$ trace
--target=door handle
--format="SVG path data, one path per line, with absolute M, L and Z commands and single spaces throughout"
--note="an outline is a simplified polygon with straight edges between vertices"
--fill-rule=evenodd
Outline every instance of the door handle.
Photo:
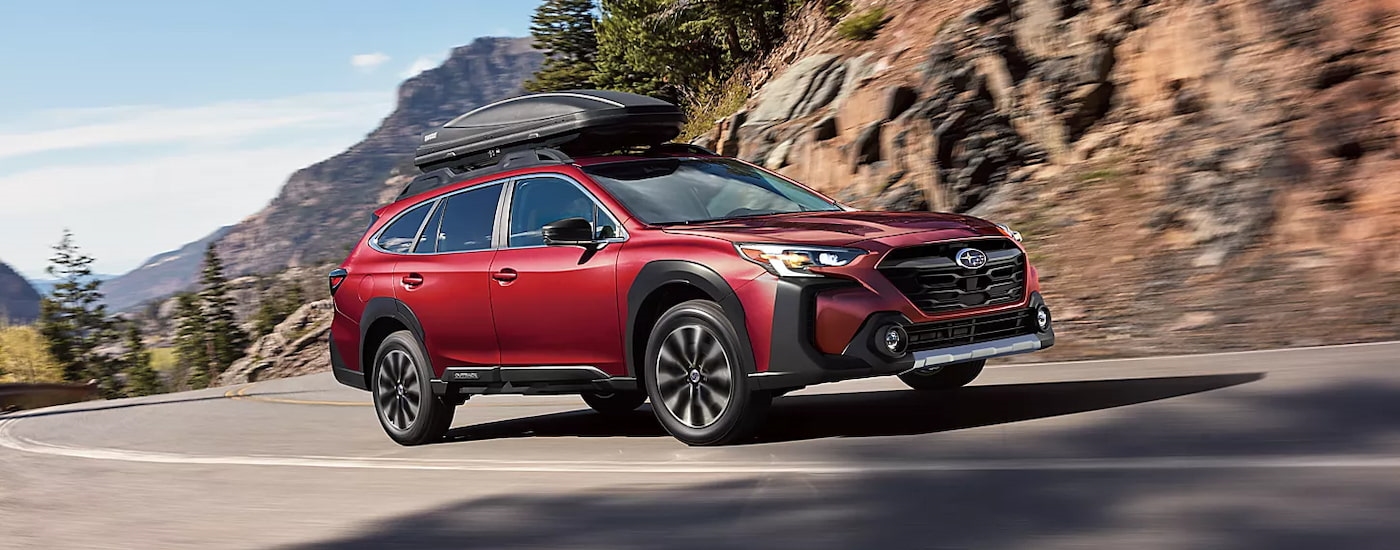
M 501 283 L 504 284 L 512 282 L 517 279 L 518 275 L 515 269 L 506 268 L 492 273 L 492 278 Z
M 415 273 L 410 273 L 402 277 L 401 281 L 407 288 L 414 288 L 424 284 L 424 279 L 422 275 Z

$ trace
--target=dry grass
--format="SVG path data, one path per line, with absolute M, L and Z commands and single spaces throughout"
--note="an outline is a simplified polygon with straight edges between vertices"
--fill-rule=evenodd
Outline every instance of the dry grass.
M 0 382 L 58 382 L 62 380 L 61 368 L 49 353 L 46 342 L 37 329 L 29 326 L 0 326 Z
M 742 109 L 749 98 L 751 91 L 742 78 L 736 76 L 725 81 L 703 85 L 698 91 L 683 98 L 683 104 L 688 119 L 677 141 L 689 141 L 712 130 L 718 122 Z

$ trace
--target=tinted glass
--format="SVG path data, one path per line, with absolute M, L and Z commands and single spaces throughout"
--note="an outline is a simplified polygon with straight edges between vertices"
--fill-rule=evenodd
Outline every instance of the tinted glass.
M 436 230 L 436 252 L 456 252 L 488 249 L 492 247 L 492 238 L 498 202 L 503 185 L 493 185 L 489 187 L 469 191 L 450 196 L 446 199 L 440 225 Z
M 770 214 L 809 211 L 837 211 L 840 207 L 801 187 L 762 170 L 729 159 L 658 159 L 652 160 L 619 162 L 588 167 L 586 171 L 616 199 L 644 222 L 655 224 L 690 222 Z
M 439 206 L 432 211 L 432 215 L 428 220 L 413 249 L 414 253 L 433 253 L 436 245 L 433 237 L 438 234 L 444 210 L 439 200 Z
M 381 233 L 376 243 L 383 250 L 396 253 L 408 253 L 412 249 L 419 230 L 428 214 L 433 203 L 429 202 L 413 208 L 393 222 Z
M 523 180 L 516 184 L 512 201 L 509 246 L 514 247 L 543 245 L 542 226 L 564 219 L 577 217 L 589 220 L 593 224 L 595 238 L 612 238 L 620 235 L 617 222 L 605 211 L 598 207 L 595 202 L 572 182 L 557 178 L 546 177 Z

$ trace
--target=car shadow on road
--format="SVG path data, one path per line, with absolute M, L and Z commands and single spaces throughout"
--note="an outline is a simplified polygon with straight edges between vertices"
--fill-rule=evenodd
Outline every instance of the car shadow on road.
M 1261 380 L 1262 372 L 1189 376 L 975 386 L 944 392 L 926 392 L 899 390 L 788 396 L 776 400 L 763 429 L 750 444 L 838 437 L 863 437 L 926 434 L 1108 409 L 1220 389 Z M 446 442 L 457 442 L 530 437 L 658 437 L 667 435 L 647 407 L 611 418 L 589 411 L 572 411 L 458 427 L 447 433 Z

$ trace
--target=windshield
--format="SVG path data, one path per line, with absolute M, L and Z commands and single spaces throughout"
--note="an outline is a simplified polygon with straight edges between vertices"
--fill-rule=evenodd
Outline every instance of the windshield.
M 612 163 L 589 167 L 584 170 L 633 214 L 647 224 L 691 223 L 779 213 L 842 210 L 839 206 L 799 186 L 761 170 L 731 159 L 658 159 Z

